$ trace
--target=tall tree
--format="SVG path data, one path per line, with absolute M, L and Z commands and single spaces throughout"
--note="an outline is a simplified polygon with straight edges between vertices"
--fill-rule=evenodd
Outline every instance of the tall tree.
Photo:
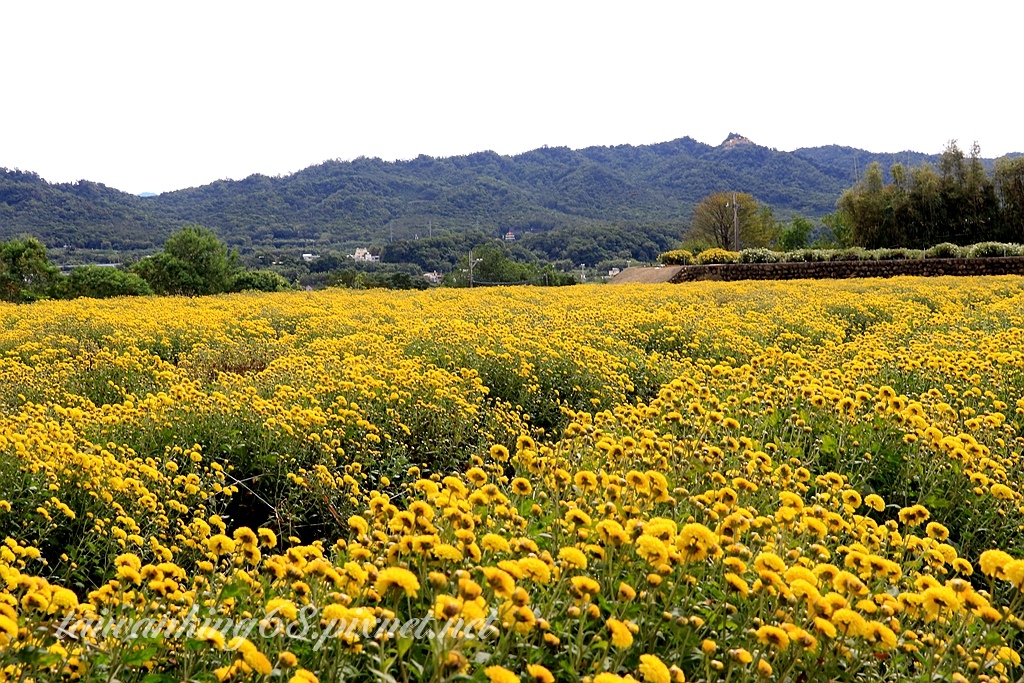
M 791 251 L 806 248 L 810 242 L 810 237 L 814 227 L 814 223 L 806 218 L 794 214 L 790 224 L 784 228 L 778 241 L 778 246 L 785 251 Z
M 943 240 L 961 243 L 972 241 L 970 229 L 970 211 L 967 184 L 968 167 L 965 154 L 959 148 L 956 140 L 951 140 L 942 154 L 939 161 L 940 191 L 944 216 L 943 224 L 948 231 Z
M 900 164 L 894 164 L 891 170 L 892 182 L 886 186 L 878 163 L 870 165 L 862 179 L 840 197 L 839 207 L 850 219 L 852 243 L 870 248 L 885 247 L 925 248 L 944 242 L 967 244 L 993 240 L 1016 241 L 1021 238 L 1020 224 L 1022 216 L 1013 214 L 1022 199 L 1013 199 L 1019 183 L 1024 182 L 1021 168 L 1006 160 L 998 163 L 995 178 L 986 171 L 977 142 L 973 144 L 968 157 L 954 141 L 950 141 L 940 157 L 936 168 L 926 164 L 907 170 Z
M 1002 235 L 998 201 L 993 180 L 985 171 L 981 158 L 979 145 L 976 140 L 972 146 L 969 159 L 965 183 L 966 196 L 968 205 L 968 231 L 982 241 L 1000 239 Z
M 0 242 L 0 300 L 11 302 L 25 302 L 32 301 L 46 297 L 59 276 L 59 271 L 50 264 L 45 246 L 35 238 L 27 238 Z
M 134 271 L 150 284 L 153 290 L 159 294 L 194 296 L 222 293 L 230 290 L 237 267 L 237 255 L 229 252 L 227 247 L 219 241 L 214 233 L 199 226 L 189 226 L 171 236 L 165 244 L 163 252 L 144 259 L 135 265 Z
M 738 217 L 740 232 L 740 247 L 744 248 L 766 246 L 773 237 L 770 233 L 775 227 L 773 218 L 770 226 L 765 225 L 761 211 L 761 205 L 752 195 L 745 193 L 719 192 L 703 198 L 695 207 L 687 239 L 708 242 L 720 248 L 734 251 L 737 247 L 735 240 L 734 220 Z M 769 211 L 767 217 L 772 217 Z
M 1002 226 L 1002 239 L 1011 242 L 1024 242 L 1024 157 L 1009 158 L 1004 157 L 997 160 L 995 168 L 995 184 L 1001 212 Z
M 891 207 L 886 197 L 884 180 L 880 164 L 874 161 L 866 171 L 863 178 L 852 188 L 843 193 L 838 203 L 840 209 L 850 217 L 852 237 L 853 243 L 871 248 L 891 245 L 885 228 L 891 227 Z
M 832 242 L 841 247 L 845 248 L 853 245 L 852 230 L 850 217 L 843 209 L 837 209 L 836 211 L 823 217 L 821 222 L 830 233 Z
M 911 169 L 910 176 L 911 180 L 910 195 L 911 208 L 910 215 L 911 226 L 907 228 L 907 233 L 913 236 L 915 241 L 912 246 L 925 248 L 950 240 L 950 234 L 946 227 L 940 178 L 931 165 L 925 164 Z

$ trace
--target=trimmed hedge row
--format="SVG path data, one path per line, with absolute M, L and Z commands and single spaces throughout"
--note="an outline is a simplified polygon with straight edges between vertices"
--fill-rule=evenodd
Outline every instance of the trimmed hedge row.
M 717 248 L 704 251 L 695 256 L 687 250 L 675 250 L 663 253 L 660 258 L 664 265 L 695 265 L 740 263 L 751 264 L 854 261 L 885 261 L 933 259 L 999 258 L 1024 256 L 1024 245 L 990 242 L 986 242 L 962 247 L 951 243 L 942 243 L 923 251 L 898 248 L 869 250 L 854 248 L 834 250 L 826 249 L 806 249 L 789 252 L 778 252 L 763 248 L 746 249 L 740 252 L 732 252 Z
M 724 281 L 755 280 L 878 278 L 901 276 L 944 276 L 1024 275 L 1024 256 L 977 258 L 925 258 L 890 260 L 747 263 L 684 266 L 670 281 L 674 283 L 703 280 L 719 280 Z

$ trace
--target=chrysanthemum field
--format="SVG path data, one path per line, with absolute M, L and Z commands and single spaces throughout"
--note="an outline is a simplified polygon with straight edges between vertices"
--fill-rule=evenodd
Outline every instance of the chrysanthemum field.
M 336 291 L 182 299 L 77 300 L 0 308 L 0 681 L 290 681 L 587 681 L 1011 681 L 1022 677 L 1024 556 L 1024 278 L 1001 277 L 427 291 L 419 293 Z

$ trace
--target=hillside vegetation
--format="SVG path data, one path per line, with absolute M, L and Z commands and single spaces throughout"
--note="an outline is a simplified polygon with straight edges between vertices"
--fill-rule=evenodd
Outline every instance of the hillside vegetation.
M 632 236 L 656 235 L 657 248 L 665 248 L 662 233 L 682 234 L 695 203 L 712 192 L 741 189 L 784 216 L 793 211 L 816 218 L 833 211 L 842 191 L 856 180 L 855 170 L 877 160 L 888 166 L 894 159 L 910 158 L 913 163 L 938 161 L 938 157 L 914 153 L 876 154 L 836 146 L 779 152 L 734 135 L 717 147 L 686 138 L 653 145 L 601 147 L 572 150 L 564 147 L 542 148 L 511 157 L 489 152 L 446 158 L 421 157 L 395 162 L 364 158 L 348 161 L 328 161 L 280 178 L 257 175 L 142 198 L 94 182 L 50 183 L 31 172 L 0 169 L 0 240 L 26 234 L 40 238 L 48 247 L 128 252 L 157 250 L 173 231 L 189 223 L 208 226 L 230 245 L 242 248 L 310 249 L 341 248 L 473 231 L 496 236 L 510 230 L 537 235 L 558 229 L 558 244 L 550 248 L 537 237 L 533 247 L 549 259 L 577 257 L 565 252 L 567 240 L 596 229 L 600 235 L 613 224 Z

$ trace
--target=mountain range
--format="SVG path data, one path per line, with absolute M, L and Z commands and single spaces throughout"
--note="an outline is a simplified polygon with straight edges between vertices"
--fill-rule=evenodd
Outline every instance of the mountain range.
M 206 185 L 149 196 L 130 195 L 96 182 L 50 183 L 32 172 L 0 169 L 0 240 L 25 234 L 40 238 L 48 247 L 111 252 L 156 251 L 173 231 L 186 224 L 202 224 L 242 251 L 261 249 L 291 250 L 343 249 L 475 230 L 497 236 L 511 230 L 517 234 L 610 225 L 629 226 L 630 230 L 683 234 L 695 202 L 716 191 L 745 191 L 772 207 L 777 218 L 788 220 L 793 213 L 816 219 L 834 210 L 838 197 L 873 160 L 887 168 L 896 160 L 908 165 L 937 162 L 939 155 L 906 152 L 881 154 L 835 145 L 783 152 L 759 145 L 740 135 L 732 134 L 717 147 L 687 137 L 651 145 L 598 146 L 575 150 L 564 147 L 543 147 L 510 157 L 489 151 L 440 159 L 422 155 L 412 160 L 390 161 L 363 157 L 350 161 L 331 160 L 285 176 L 253 175 L 241 180 L 220 180 Z

